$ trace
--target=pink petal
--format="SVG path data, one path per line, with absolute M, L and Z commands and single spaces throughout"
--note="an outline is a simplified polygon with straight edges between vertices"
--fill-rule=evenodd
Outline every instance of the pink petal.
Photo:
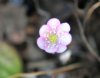
M 53 47 L 49 47 L 45 48 L 45 51 L 48 53 L 54 54 L 56 52 L 57 48 L 52 46 Z
M 39 37 L 37 40 L 37 44 L 40 49 L 44 49 L 45 41 L 42 37 Z
M 39 32 L 40 36 L 45 37 L 46 37 L 47 34 L 49 30 L 49 27 L 47 25 L 43 25 L 40 29 Z
M 62 53 L 68 48 L 64 45 L 60 45 L 57 51 L 57 53 Z
M 52 29 L 56 29 L 58 25 L 59 27 L 60 23 L 59 19 L 55 18 L 53 18 L 51 19 L 47 22 L 47 26 L 48 24 Z
M 67 33 L 63 33 L 59 36 L 59 40 L 60 44 L 67 45 L 71 43 L 72 39 L 72 38 L 71 34 Z
M 71 29 L 69 24 L 67 23 L 63 23 L 58 27 L 58 31 L 59 31 L 63 32 L 61 31 L 67 32 L 71 31 L 69 30 Z

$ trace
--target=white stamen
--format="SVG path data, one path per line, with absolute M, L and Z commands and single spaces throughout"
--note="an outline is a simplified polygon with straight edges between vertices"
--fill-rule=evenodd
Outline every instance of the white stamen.
M 51 34 L 52 32 L 53 31 L 48 32 Z

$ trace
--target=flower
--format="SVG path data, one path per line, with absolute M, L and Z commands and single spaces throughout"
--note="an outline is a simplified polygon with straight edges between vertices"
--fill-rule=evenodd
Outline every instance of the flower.
M 39 48 L 45 50 L 45 52 L 47 52 L 52 54 L 56 53 L 60 53 L 64 52 L 67 48 L 67 44 L 68 46 L 71 42 L 72 41 L 72 37 L 70 33 L 69 34 L 70 29 L 70 25 L 67 23 L 60 23 L 59 19 L 55 18 L 53 18 L 49 20 L 46 25 L 42 25 L 41 29 L 40 27 L 39 34 L 40 36 L 37 40 L 37 44 Z

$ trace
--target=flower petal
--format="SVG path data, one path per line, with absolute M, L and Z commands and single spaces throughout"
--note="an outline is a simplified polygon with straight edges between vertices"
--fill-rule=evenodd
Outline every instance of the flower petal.
M 67 45 L 71 43 L 72 39 L 72 38 L 71 34 L 67 33 L 63 33 L 59 35 L 59 42 L 60 44 Z
M 60 45 L 57 51 L 57 53 L 62 53 L 68 48 L 64 45 Z
M 46 47 L 45 50 L 48 54 L 49 53 L 54 54 L 56 52 L 57 48 L 58 47 L 52 46 L 50 47 Z
M 39 32 L 40 36 L 45 37 L 46 37 L 47 32 L 49 31 L 49 27 L 47 25 L 43 25 L 40 29 Z
M 59 19 L 55 18 L 53 18 L 51 19 L 47 22 L 47 25 L 51 27 L 52 29 L 56 29 L 58 25 L 59 27 L 60 23 Z
M 46 40 L 41 37 L 40 36 L 37 40 L 37 44 L 40 49 L 44 49 L 45 41 Z
M 63 23 L 58 27 L 58 31 L 59 31 L 63 32 L 61 31 L 67 32 L 71 31 L 69 30 L 71 29 L 69 24 L 67 23 Z

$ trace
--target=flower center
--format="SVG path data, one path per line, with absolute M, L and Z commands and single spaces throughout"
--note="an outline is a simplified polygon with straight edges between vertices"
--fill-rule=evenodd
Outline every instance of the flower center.
M 48 36 L 49 41 L 53 44 L 57 42 L 57 35 L 55 34 L 49 34 L 49 38 Z

